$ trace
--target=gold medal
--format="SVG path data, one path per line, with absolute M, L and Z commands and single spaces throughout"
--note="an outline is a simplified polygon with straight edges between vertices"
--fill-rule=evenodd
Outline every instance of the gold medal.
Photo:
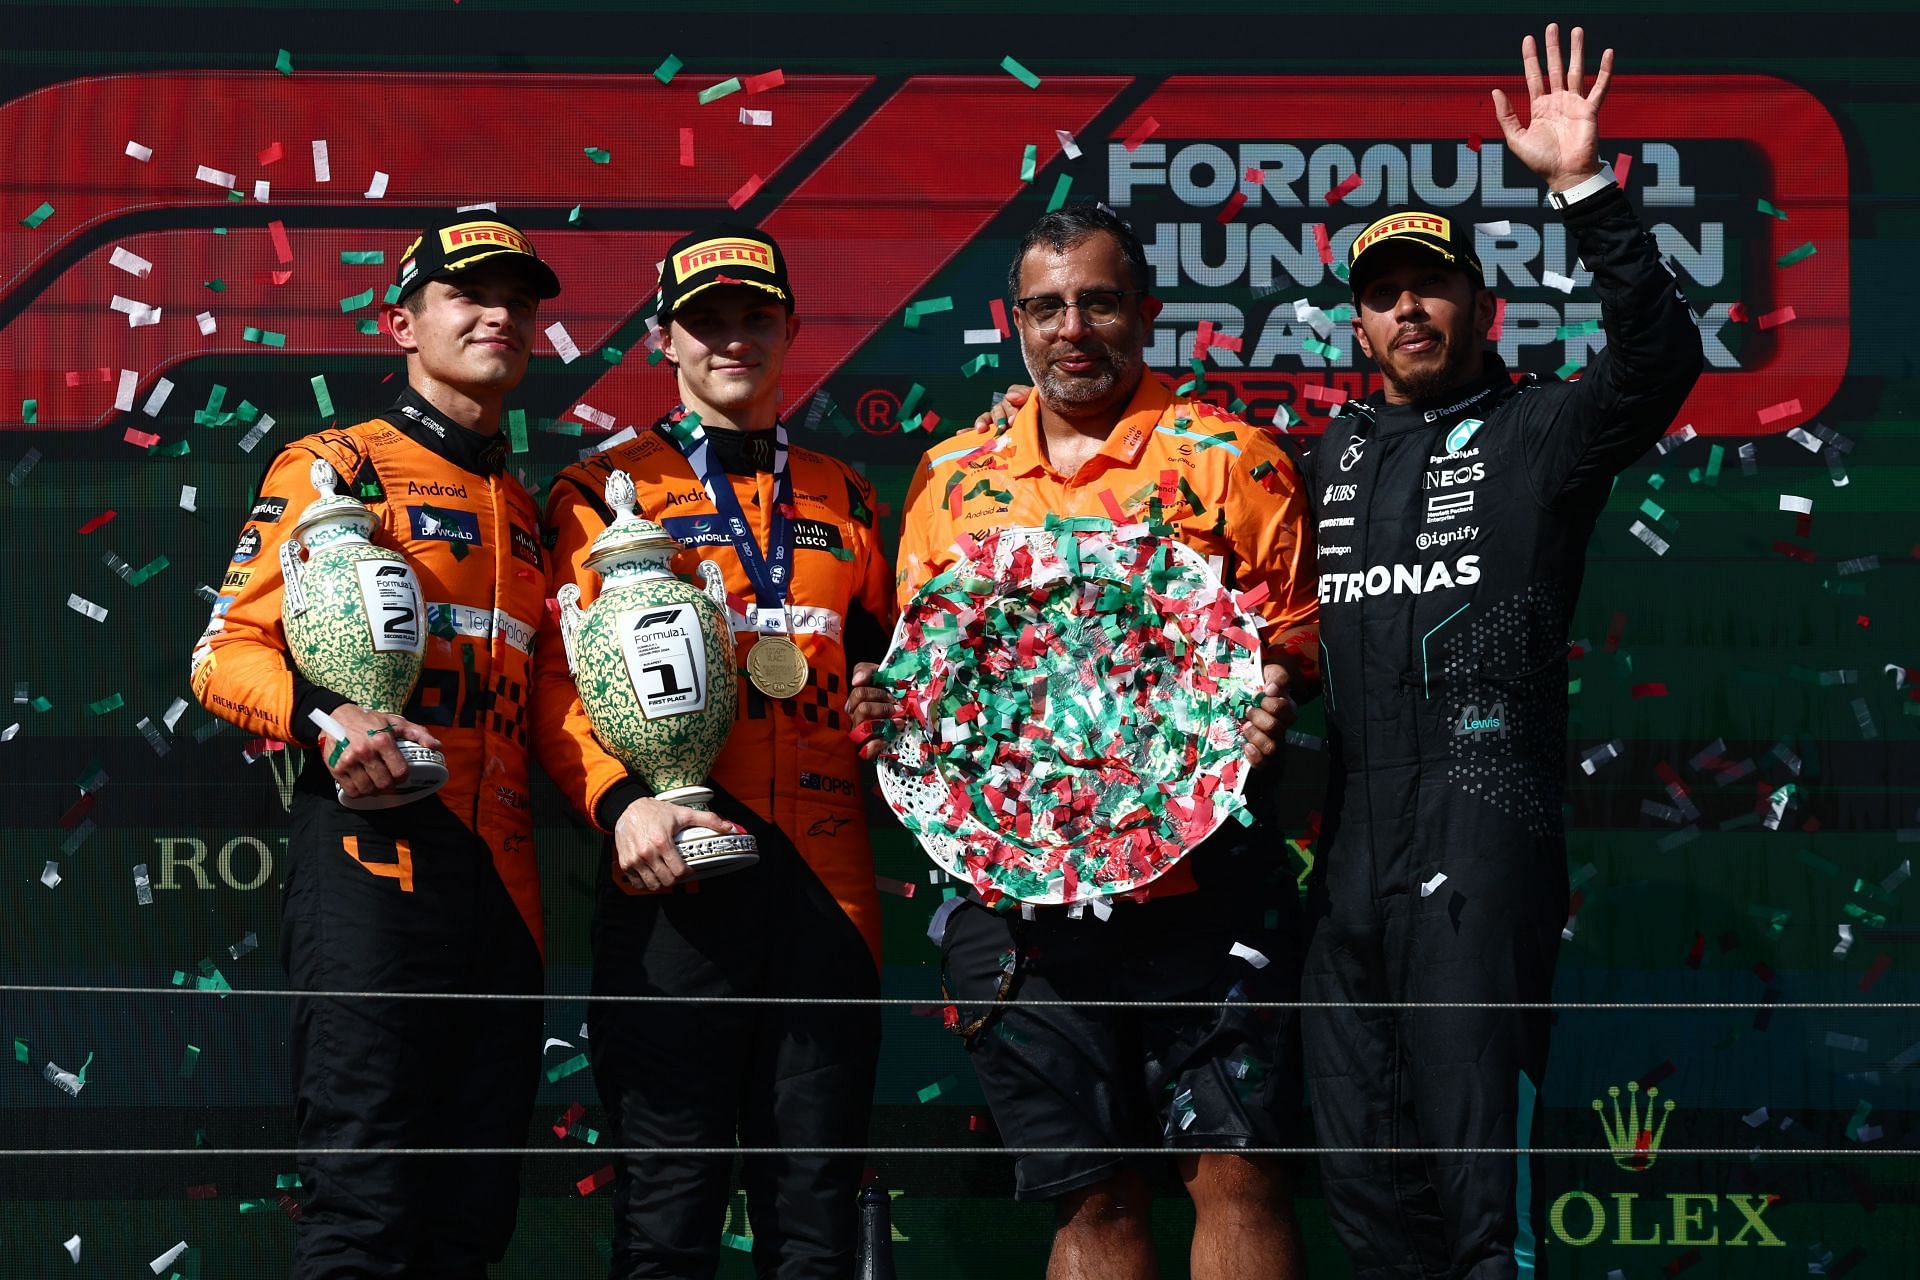
M 797 644 L 785 634 L 760 635 L 747 653 L 747 673 L 753 686 L 768 697 L 782 699 L 794 697 L 805 687 L 809 672 L 807 659 Z

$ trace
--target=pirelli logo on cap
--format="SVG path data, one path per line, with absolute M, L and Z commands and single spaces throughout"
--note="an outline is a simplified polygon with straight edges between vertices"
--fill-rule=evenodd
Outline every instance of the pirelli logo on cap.
M 684 283 L 690 276 L 709 268 L 731 264 L 756 268 L 772 274 L 775 270 L 772 247 L 765 242 L 741 238 L 725 237 L 700 242 L 674 256 L 673 265 L 675 283 Z
M 481 246 L 497 245 L 531 256 L 536 256 L 529 241 L 512 227 L 496 221 L 473 221 L 440 229 L 439 235 L 444 253 L 450 256 L 460 251 Z
M 1450 222 L 1447 218 L 1436 215 L 1416 212 L 1391 215 L 1372 224 L 1355 240 L 1350 257 L 1356 259 L 1373 244 L 1386 238 L 1413 233 L 1435 236 L 1444 241 L 1451 240 Z

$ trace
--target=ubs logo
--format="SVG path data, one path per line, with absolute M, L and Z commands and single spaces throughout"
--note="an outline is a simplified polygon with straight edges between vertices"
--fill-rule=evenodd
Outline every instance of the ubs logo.
M 1322 501 L 1323 505 L 1335 502 L 1351 501 L 1357 494 L 1357 486 L 1352 484 L 1331 484 L 1326 488 Z

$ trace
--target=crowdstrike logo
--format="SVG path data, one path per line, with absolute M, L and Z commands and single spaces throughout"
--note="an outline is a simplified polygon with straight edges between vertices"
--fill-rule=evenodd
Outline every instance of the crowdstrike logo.
M 1427 565 L 1375 565 L 1362 572 L 1321 575 L 1317 596 L 1321 604 L 1350 603 L 1364 596 L 1423 594 L 1477 583 L 1480 579 L 1477 554 L 1458 557 L 1451 566 L 1442 561 Z
M 1420 550 L 1438 549 L 1463 541 L 1469 541 L 1476 537 L 1480 531 L 1477 526 L 1466 526 L 1460 528 L 1435 532 L 1423 532 L 1416 537 L 1416 545 Z
M 1329 517 L 1319 521 L 1317 527 L 1322 530 L 1336 528 L 1352 527 L 1355 523 L 1355 517 Z

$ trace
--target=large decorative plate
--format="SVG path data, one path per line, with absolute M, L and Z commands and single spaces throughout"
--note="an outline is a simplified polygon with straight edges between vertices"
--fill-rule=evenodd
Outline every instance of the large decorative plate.
M 1031 903 L 1074 903 L 1140 891 L 1238 812 L 1247 770 L 1239 724 L 1260 695 L 1262 669 L 1255 616 L 1195 551 L 1138 523 L 1052 518 L 1044 528 L 1012 527 L 959 543 L 960 560 L 921 588 L 902 615 L 877 680 L 902 703 L 904 717 L 888 724 L 878 773 L 884 797 L 938 865 L 975 886 L 989 901 L 1003 894 Z

